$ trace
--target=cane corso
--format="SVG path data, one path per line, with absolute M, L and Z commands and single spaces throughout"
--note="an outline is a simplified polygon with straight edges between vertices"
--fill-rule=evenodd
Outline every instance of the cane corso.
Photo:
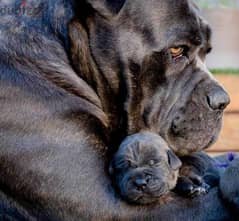
M 170 190 L 171 190 L 176 186 L 179 169 L 182 164 L 180 160 L 172 151 L 161 137 L 155 134 L 148 132 L 142 132 L 144 133 L 139 133 L 129 136 L 123 141 L 113 159 L 111 162 L 109 171 L 122 197 L 132 204 L 141 204 L 164 203 Z
M 208 25 L 201 16 L 195 4 L 189 0 L 83 0 L 79 1 L 75 0 L 0 0 L 0 7 L 0 136 L 0 163 L 1 215 L 3 220 L 41 220 L 45 221 L 99 220 L 210 220 L 222 220 L 229 215 L 217 193 L 217 189 L 210 191 L 208 195 L 190 200 L 175 196 L 173 201 L 164 206 L 131 206 L 121 200 L 115 192 L 107 172 L 108 164 L 112 154 L 126 136 L 143 130 L 152 132 L 161 136 L 178 156 L 186 155 L 206 148 L 215 141 L 220 130 L 223 111 L 229 102 L 229 97 L 217 81 L 213 78 L 204 65 L 205 56 L 211 49 L 211 32 Z

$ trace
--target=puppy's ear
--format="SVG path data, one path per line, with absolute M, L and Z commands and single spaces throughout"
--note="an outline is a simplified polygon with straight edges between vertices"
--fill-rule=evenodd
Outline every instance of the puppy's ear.
M 180 160 L 174 153 L 172 150 L 168 150 L 167 152 L 168 158 L 168 162 L 170 166 L 173 170 L 177 170 L 182 166 L 182 162 Z
M 124 5 L 126 1 L 127 0 L 86 0 L 87 3 L 91 5 L 92 8 L 100 14 L 106 17 L 111 17 L 119 13 L 122 8 Z

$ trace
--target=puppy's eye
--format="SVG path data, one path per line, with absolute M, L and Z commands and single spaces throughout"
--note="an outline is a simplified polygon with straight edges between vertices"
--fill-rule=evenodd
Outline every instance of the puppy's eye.
M 148 164 L 151 166 L 154 166 L 156 162 L 154 160 L 150 160 Z
M 131 167 L 131 161 L 127 160 L 125 163 L 126 166 Z
M 137 168 L 137 165 L 131 161 L 128 160 L 126 164 L 127 167 L 132 168 Z
M 183 56 L 185 49 L 184 47 L 174 47 L 170 48 L 170 53 L 173 58 L 177 58 Z

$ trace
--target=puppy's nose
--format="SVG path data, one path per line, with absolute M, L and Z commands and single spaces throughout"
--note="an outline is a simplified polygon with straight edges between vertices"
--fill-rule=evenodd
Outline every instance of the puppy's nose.
M 135 186 L 138 188 L 142 189 L 143 190 L 147 187 L 147 183 L 148 183 L 146 179 L 142 178 L 137 178 L 134 182 Z
M 220 87 L 218 87 L 214 89 L 207 95 L 207 101 L 211 109 L 216 110 L 223 110 L 227 107 L 230 102 L 230 98 L 226 91 L 222 88 Z

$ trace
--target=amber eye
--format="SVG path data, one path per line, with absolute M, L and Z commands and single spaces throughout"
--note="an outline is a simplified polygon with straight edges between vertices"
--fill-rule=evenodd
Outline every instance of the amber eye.
M 170 52 L 173 58 L 181 57 L 183 55 L 184 49 L 183 47 L 172 47 L 174 48 L 170 48 Z

